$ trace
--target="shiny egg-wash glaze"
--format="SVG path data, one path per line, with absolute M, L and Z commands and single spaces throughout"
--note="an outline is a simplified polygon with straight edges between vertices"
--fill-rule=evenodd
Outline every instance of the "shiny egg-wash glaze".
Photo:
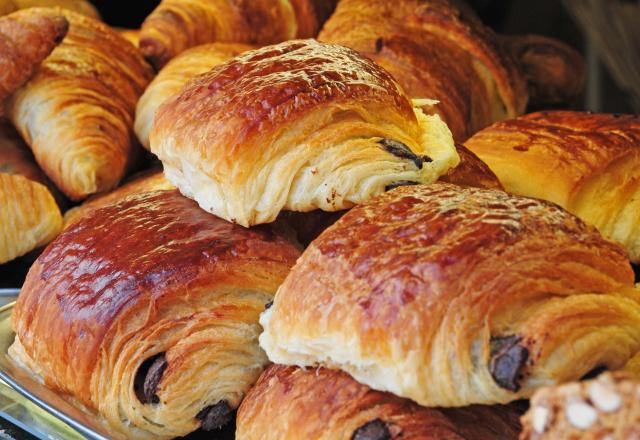
M 295 40 L 245 53 L 190 81 L 180 93 L 167 101 L 158 109 L 150 137 L 151 150 L 163 161 L 167 178 L 186 195 L 195 199 L 204 209 L 230 221 L 246 226 L 274 221 L 281 209 L 306 212 L 315 209 L 334 211 L 346 209 L 384 191 L 386 186 L 401 181 L 432 182 L 459 162 L 449 130 L 437 116 L 427 116 L 416 108 L 389 74 L 370 60 L 347 48 L 319 43 L 313 40 Z
M 349 211 L 309 246 L 278 291 L 273 306 L 263 313 L 261 321 L 265 330 L 259 341 L 273 363 L 304 365 L 321 365 L 342 369 L 370 387 L 407 397 L 425 406 L 461 406 L 477 403 L 504 403 L 531 395 L 538 386 L 578 379 L 595 367 L 621 368 L 640 348 L 640 301 L 633 274 L 623 249 L 555 204 L 514 196 L 498 191 L 434 184 L 399 187 Z
M 425 408 L 391 394 L 373 390 L 356 381 L 344 372 L 319 368 L 304 369 L 273 364 L 266 370 L 246 397 L 238 410 L 237 427 L 237 440 L 419 440 L 516 440 L 520 429 L 518 419 L 520 412 L 511 406 L 472 406 L 464 408 Z
M 135 195 L 113 205 L 94 211 L 69 228 L 48 247 L 31 268 L 13 314 L 13 323 L 17 338 L 10 355 L 43 377 L 48 387 L 70 395 L 105 417 L 115 435 L 130 438 L 169 438 L 184 435 L 201 427 L 211 429 L 221 422 L 228 421 L 244 394 L 259 375 L 268 361 L 256 342 L 259 332 L 258 317 L 299 254 L 290 243 L 267 228 L 248 230 L 228 223 L 206 213 L 176 191 L 162 191 Z M 151 368 L 159 358 L 165 362 Z
M 640 264 L 640 117 L 635 115 L 601 114 L 566 111 L 553 111 L 528 114 L 517 119 L 499 122 L 475 135 L 464 144 L 487 163 L 498 176 L 507 191 L 520 195 L 548 200 L 558 204 L 587 222 L 596 226 L 604 236 L 620 243 L 626 248 L 632 261 Z

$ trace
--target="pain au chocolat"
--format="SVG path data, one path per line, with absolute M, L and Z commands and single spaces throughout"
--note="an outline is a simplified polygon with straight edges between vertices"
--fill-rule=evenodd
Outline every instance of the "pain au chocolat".
M 238 411 L 236 438 L 242 440 L 414 440 L 422 439 L 453 440 L 517 440 L 520 429 L 519 411 L 509 406 L 472 406 L 465 408 L 425 408 L 391 394 L 373 390 L 355 380 L 343 372 L 321 368 L 307 369 L 274 364 L 265 371 L 243 401 Z
M 336 211 L 348 208 L 384 191 L 389 186 L 400 182 L 431 183 L 459 162 L 450 131 L 438 116 L 425 115 L 405 94 L 388 73 L 374 63 L 350 49 L 309 40 L 296 40 L 247 52 L 193 80 L 177 95 L 165 102 L 158 110 L 150 136 L 151 149 L 163 162 L 166 176 L 184 194 L 196 200 L 202 208 L 220 217 L 244 226 L 272 222 L 281 210 L 306 212 L 316 209 Z
M 103 417 L 115 438 L 167 439 L 185 435 L 197 429 L 214 430 L 232 419 L 234 410 L 268 362 L 257 341 L 260 328 L 258 318 L 299 255 L 298 250 L 268 227 L 246 229 L 219 219 L 203 211 L 193 202 L 174 190 L 136 194 L 117 203 L 91 212 L 60 235 L 36 261 L 30 270 L 13 313 L 13 324 L 17 337 L 9 352 L 15 360 L 42 378 L 48 387 L 74 399 Z
M 464 144 L 482 159 L 495 172 L 507 191 L 520 195 L 548 200 L 558 204 L 599 229 L 603 235 L 622 244 L 627 250 L 632 261 L 640 264 L 640 117 L 635 115 L 620 115 L 565 111 L 552 111 L 529 114 L 516 119 L 497 123 L 475 135 Z
M 426 406 L 456 406 L 503 403 L 530 396 L 538 387 L 578 379 L 596 367 L 621 368 L 640 348 L 640 294 L 634 287 L 634 275 L 623 249 L 560 207 L 544 201 L 509 195 L 501 191 L 437 184 L 399 187 L 349 211 L 309 245 L 278 291 L 273 306 L 262 314 L 260 342 L 272 362 L 305 366 L 323 366 L 345 370 L 357 380 L 377 390 L 388 391 Z

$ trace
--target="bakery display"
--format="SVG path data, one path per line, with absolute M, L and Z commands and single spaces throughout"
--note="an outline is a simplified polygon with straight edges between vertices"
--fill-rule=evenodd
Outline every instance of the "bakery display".
M 136 108 L 135 131 L 141 143 L 146 149 L 150 149 L 149 136 L 153 123 L 156 111 L 164 101 L 176 94 L 193 78 L 210 70 L 214 67 L 252 48 L 248 45 L 228 43 L 212 43 L 194 47 L 183 52 L 170 61 L 158 74 L 149 85 L 139 100 Z
M 25 17 L 63 13 L 70 25 L 67 35 L 63 41 L 44 62 L 34 77 L 23 87 L 16 92 L 8 102 L 7 115 L 30 146 L 39 164 L 50 179 L 71 199 L 80 200 L 91 194 L 111 189 L 116 186 L 135 157 L 134 135 L 132 130 L 135 105 L 152 75 L 151 69 L 144 61 L 133 45 L 105 24 L 67 10 L 31 8 L 15 12 Z
M 165 102 L 157 111 L 150 137 L 151 150 L 163 163 L 167 178 L 184 194 L 196 200 L 202 208 L 226 220 L 246 226 L 274 221 L 280 211 L 342 210 L 358 204 L 400 182 L 431 183 L 459 162 L 449 130 L 438 116 L 425 115 L 419 107 L 415 107 L 389 74 L 371 61 L 344 47 L 319 43 L 313 40 L 295 40 L 244 53 L 188 83 L 179 94 Z
M 43 378 L 48 387 L 71 396 L 88 408 L 99 412 L 116 438 L 171 438 L 181 436 L 197 429 L 214 430 L 230 421 L 234 409 L 267 364 L 267 358 L 258 346 L 258 317 L 299 255 L 297 249 L 267 227 L 250 230 L 230 224 L 199 209 L 197 205 L 174 190 L 138 194 L 88 214 L 60 235 L 36 261 L 29 272 L 13 314 L 13 325 L 18 337 L 9 352 L 15 360 Z
M 447 439 L 456 440 L 516 440 L 520 430 L 518 410 L 507 406 L 474 406 L 466 408 L 433 409 L 420 407 L 408 400 L 373 390 L 355 381 L 345 373 L 324 369 L 303 369 L 278 365 L 273 365 L 266 370 L 244 400 L 238 411 L 236 438 L 244 440 L 296 440 L 300 439 L 319 440 Z
M 606 373 L 592 380 L 566 384 L 556 387 L 543 388 L 534 395 L 531 401 L 531 407 L 522 419 L 523 429 L 520 439 L 525 440 L 620 439 L 634 439 L 640 437 L 640 382 L 637 377 L 621 374 Z
M 577 380 L 595 367 L 621 368 L 640 348 L 640 293 L 634 289 L 634 275 L 623 248 L 602 238 L 597 231 L 557 206 L 548 202 L 509 195 L 501 191 L 438 184 L 399 187 L 349 211 L 309 245 L 278 291 L 273 305 L 260 317 L 264 330 L 259 341 L 272 363 L 339 368 L 370 387 L 412 399 L 422 406 L 456 406 L 503 403 L 530 396 L 541 385 Z
M 539 100 L 557 99 L 560 94 L 570 99 L 579 94 L 584 83 L 584 69 L 580 56 L 564 44 L 548 38 L 534 37 L 529 38 L 500 36 L 484 25 L 468 7 L 444 0 L 405 0 L 397 3 L 384 0 L 342 0 L 320 34 L 319 40 L 351 47 L 377 62 L 394 76 L 411 97 L 436 99 L 440 103 L 431 110 L 438 113 L 448 125 L 457 141 L 462 142 L 478 130 L 502 119 L 515 117 L 523 113 L 531 92 Z
M 0 18 L 0 117 L 3 113 L 3 105 L 8 96 L 27 81 L 31 77 L 42 62 L 61 41 L 66 35 L 69 24 L 63 15 L 55 15 L 15 13 Z
M 16 424 L 41 438 L 276 440 L 431 440 L 639 439 L 640 367 L 640 117 L 629 114 L 603 114 L 575 111 L 585 107 L 627 112 L 636 104 L 622 91 L 621 71 L 598 76 L 598 59 L 609 58 L 563 22 L 562 5 L 453 0 L 173 0 L 122 4 L 81 0 L 0 0 L 0 305 L 18 299 L 0 308 L 0 382 L 14 388 Z M 588 71 L 581 55 L 566 44 L 588 49 Z M 625 3 L 629 18 L 638 7 Z M 514 12 L 537 17 L 522 21 Z M 612 32 L 623 25 L 612 18 Z
M 558 204 L 599 229 L 603 235 L 624 245 L 632 261 L 640 263 L 640 117 L 631 115 L 598 114 L 564 111 L 551 111 L 530 114 L 513 120 L 500 122 L 478 133 L 466 142 L 465 146 L 479 156 L 496 174 L 507 191 L 517 194 L 544 199 Z
M 142 25 L 140 39 L 140 49 L 150 63 L 157 69 L 162 68 L 169 60 L 188 48 L 202 44 L 214 42 L 230 42 L 260 45 L 266 45 L 296 38 L 305 38 L 314 37 L 335 5 L 336 0 L 232 0 L 228 1 L 212 0 L 162 0 L 160 4 L 147 18 Z

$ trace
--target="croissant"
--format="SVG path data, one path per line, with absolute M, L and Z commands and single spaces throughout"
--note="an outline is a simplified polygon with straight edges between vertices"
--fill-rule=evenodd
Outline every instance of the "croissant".
M 138 102 L 136 110 L 135 131 L 142 145 L 149 149 L 149 135 L 157 109 L 166 100 L 180 91 L 189 80 L 196 76 L 209 71 L 214 67 L 243 52 L 253 48 L 249 45 L 238 44 L 213 43 L 194 47 L 183 52 L 169 62 L 149 85 Z
M 482 159 L 495 172 L 507 191 L 521 195 L 545 199 L 558 204 L 599 229 L 603 235 L 624 245 L 633 261 L 640 264 L 640 148 L 640 117 L 628 115 L 595 114 L 565 111 L 556 111 L 530 114 L 517 119 L 498 123 L 480 132 L 467 141 L 465 145 Z
M 139 45 L 140 35 L 140 30 L 138 29 L 118 29 L 118 32 L 126 39 L 130 42 L 136 47 L 140 46 Z
M 101 19 L 100 15 L 94 6 L 88 0 L 0 0 L 0 16 L 13 12 L 20 9 L 24 9 L 36 7 L 59 7 L 76 12 L 95 19 Z
M 582 439 L 590 440 L 603 439 L 634 439 L 640 437 L 640 381 L 624 373 L 605 373 L 592 380 L 541 389 L 533 396 L 530 409 L 523 418 L 523 431 L 520 438 L 524 440 L 559 440 Z
M 133 143 L 134 135 L 132 129 L 135 104 L 152 75 L 152 71 L 134 47 L 116 32 L 100 22 L 69 11 L 60 10 L 70 22 L 69 32 L 62 44 L 51 53 L 35 76 L 8 101 L 8 115 L 27 142 L 44 171 L 70 199 L 79 200 L 90 194 L 108 190 L 116 186 L 133 160 L 135 152 Z M 58 14 L 57 10 L 36 8 L 17 11 L 16 15 L 27 18 L 36 15 Z
M 265 45 L 295 38 L 308 38 L 316 35 L 322 23 L 332 11 L 337 0 L 163 0 L 160 4 L 142 24 L 140 40 L 140 49 L 150 63 L 159 70 L 171 59 L 188 48 L 202 44 L 213 42 L 229 42 Z
M 67 32 L 69 23 L 62 15 L 51 15 L 14 13 L 0 18 L 0 116 L 3 112 L 3 104 L 9 95 L 21 86 L 31 77 L 42 62 L 62 40 Z
M 267 358 L 258 346 L 258 317 L 299 255 L 295 247 L 270 229 L 260 228 L 249 230 L 233 225 L 204 212 L 192 201 L 173 191 L 156 191 L 131 196 L 118 203 L 93 211 L 65 231 L 51 243 L 30 269 L 12 316 L 17 337 L 10 350 L 11 356 L 20 364 L 41 376 L 49 388 L 71 396 L 90 410 L 97 410 L 108 424 L 115 438 L 166 439 L 184 435 L 197 429 L 214 430 L 230 421 L 233 411 L 267 364 Z
M 97 209 L 116 203 L 129 196 L 140 193 L 164 190 L 176 189 L 164 176 L 162 170 L 152 169 L 151 170 L 143 172 L 136 176 L 132 176 L 129 180 L 119 187 L 114 190 L 107 193 L 99 194 L 90 197 L 80 205 L 67 211 L 64 216 L 64 224 L 65 229 L 76 223 L 82 218 L 91 213 Z
M 497 35 L 483 24 L 466 5 L 446 0 L 406 0 L 398 3 L 385 0 L 342 0 L 318 37 L 322 41 L 344 45 L 359 51 L 388 70 L 412 97 L 437 99 L 439 103 L 435 110 L 449 126 L 455 139 L 461 142 L 480 129 L 496 121 L 517 116 L 523 113 L 529 97 L 528 79 L 536 98 L 545 99 L 537 90 L 566 95 L 569 99 L 580 92 L 584 82 L 584 67 L 578 53 L 555 40 L 547 39 L 548 44 L 543 47 L 541 38 L 534 41 Z M 547 79 L 549 73 L 554 73 L 553 79 Z
M 459 160 L 449 131 L 439 117 L 426 115 L 412 104 L 389 74 L 371 61 L 344 47 L 319 43 L 313 40 L 295 40 L 244 53 L 189 82 L 181 92 L 168 100 L 158 109 L 150 136 L 151 151 L 163 161 L 166 177 L 184 194 L 196 200 L 202 208 L 220 217 L 244 226 L 272 222 L 281 210 L 306 212 L 315 209 L 336 211 L 348 208 L 384 191 L 386 186 L 408 181 L 430 183 L 456 165 Z
M 455 147 L 460 158 L 460 162 L 456 167 L 451 169 L 445 174 L 440 177 L 439 181 L 464 186 L 468 186 L 491 189 L 503 189 L 502 185 L 497 177 L 486 164 L 462 144 L 456 144 Z
M 405 399 L 373 390 L 355 381 L 345 373 L 321 368 L 308 370 L 274 364 L 265 371 L 243 401 L 238 411 L 236 438 L 244 440 L 258 439 L 263 440 L 362 440 L 423 439 L 516 440 L 519 432 L 518 411 L 508 406 L 477 406 L 449 409 L 423 408 Z
M 310 244 L 279 289 L 272 307 L 260 316 L 264 331 L 259 342 L 273 363 L 304 365 L 320 365 L 344 370 L 359 381 L 375 389 L 406 397 L 424 406 L 456 406 L 503 403 L 530 396 L 539 386 L 578 379 L 596 367 L 621 368 L 640 348 L 640 294 L 634 288 L 633 272 L 621 247 L 602 238 L 597 231 L 552 203 L 509 195 L 501 191 L 437 184 L 400 187 L 352 209 Z
M 60 232 L 62 225 L 62 216 L 53 194 L 48 187 L 50 183 L 34 162 L 27 148 L 9 124 L 0 119 L 0 264 L 10 261 L 48 243 Z

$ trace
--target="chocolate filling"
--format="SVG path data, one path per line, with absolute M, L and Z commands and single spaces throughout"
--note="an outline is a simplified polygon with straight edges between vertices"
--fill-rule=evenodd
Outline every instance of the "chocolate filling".
M 273 301 L 269 301 L 265 306 L 265 310 L 269 309 L 273 305 Z
M 375 49 L 376 53 L 380 53 L 384 46 L 384 41 L 382 37 L 379 37 L 375 42 Z
M 428 156 L 419 156 L 412 152 L 408 146 L 398 141 L 393 140 L 384 138 L 377 142 L 385 149 L 384 150 L 396 156 L 405 159 L 411 160 L 415 164 L 418 169 L 422 169 L 424 163 L 432 162 L 433 160 Z
M 221 428 L 230 422 L 233 418 L 233 411 L 226 400 L 222 400 L 214 405 L 208 406 L 201 410 L 196 416 L 197 419 L 201 421 L 201 428 L 205 431 L 213 431 Z
M 606 371 L 607 371 L 607 367 L 605 366 L 599 365 L 601 366 L 597 366 L 588 372 L 583 376 L 580 379 L 580 381 L 594 379 Z
M 385 422 L 378 418 L 366 423 L 354 431 L 351 440 L 391 440 L 391 434 L 387 425 Z
M 155 403 L 159 403 L 159 399 L 156 393 L 157 387 L 168 364 L 166 360 L 165 353 L 161 353 L 148 359 L 142 363 L 137 372 L 134 381 L 134 390 L 139 401 L 144 404 Z
M 388 185 L 385 187 L 385 191 L 389 191 L 398 187 L 404 186 L 417 185 L 419 184 L 419 182 L 411 181 L 398 181 Z
M 516 335 L 502 336 L 491 337 L 490 344 L 490 353 L 489 370 L 495 382 L 502 388 L 515 392 L 520 389 L 521 371 L 525 365 L 529 355 L 528 349 L 519 344 L 522 338 Z

